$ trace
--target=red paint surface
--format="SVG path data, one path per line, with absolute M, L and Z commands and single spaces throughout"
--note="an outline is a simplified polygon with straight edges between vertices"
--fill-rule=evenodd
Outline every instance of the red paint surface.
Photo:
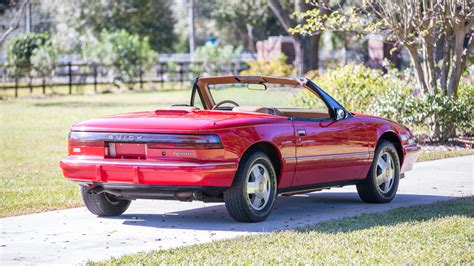
M 105 147 L 69 146 L 69 156 L 60 163 L 66 178 L 77 181 L 121 182 L 154 185 L 181 186 L 214 186 L 227 187 L 231 185 L 241 157 L 253 144 L 264 143 L 275 149 L 280 162 L 279 188 L 354 179 L 363 179 L 367 174 L 377 142 L 384 132 L 393 132 L 402 142 L 404 158 L 401 172 L 409 171 L 416 160 L 419 150 L 418 146 L 409 145 L 400 135 L 412 136 L 405 127 L 390 121 L 375 117 L 359 115 L 340 121 L 293 121 L 285 117 L 258 114 L 217 111 L 199 111 L 170 113 L 153 111 L 119 115 L 106 118 L 90 120 L 76 124 L 71 130 L 79 131 L 202 134 L 217 134 L 222 141 L 225 149 L 196 150 L 148 149 L 146 145 L 126 144 L 119 147 L 118 154 L 133 154 L 139 157 L 146 153 L 146 158 L 125 160 L 105 158 Z M 144 162 L 157 162 L 159 166 L 148 165 L 142 166 L 133 163 Z M 306 136 L 297 136 L 296 132 L 301 129 L 306 131 Z M 79 148 L 81 152 L 74 152 L 74 148 Z M 169 162 L 171 166 L 164 165 Z

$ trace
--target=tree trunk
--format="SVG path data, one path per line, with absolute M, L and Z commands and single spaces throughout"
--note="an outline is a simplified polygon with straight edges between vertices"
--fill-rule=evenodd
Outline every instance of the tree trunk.
M 410 56 L 410 58 L 415 69 L 415 71 L 420 88 L 423 92 L 428 93 L 429 93 L 428 87 L 424 78 L 424 75 L 423 68 L 419 60 L 418 55 L 416 48 L 416 47 L 410 45 L 406 45 L 408 51 Z
M 440 78 L 440 84 L 441 90 L 445 96 L 446 94 L 447 96 L 447 83 L 449 72 L 451 60 L 451 49 L 452 51 L 451 41 L 448 37 L 447 33 L 438 43 L 438 47 L 442 46 L 443 48 L 442 52 L 439 56 L 439 60 L 437 61 L 441 63 Z
M 253 35 L 253 26 L 249 24 L 246 24 L 247 38 L 248 46 L 251 52 L 256 53 L 257 53 L 256 45 L 254 36 Z
M 293 36 L 295 47 L 295 60 L 294 64 L 298 75 L 302 76 L 308 71 L 312 69 L 317 69 L 319 60 L 319 46 L 320 34 L 316 34 L 312 36 Z M 277 0 L 268 0 L 269 7 L 277 18 L 281 26 L 288 32 L 288 29 L 296 26 L 298 22 L 291 18 L 288 13 L 284 9 Z M 308 8 L 308 4 L 303 0 L 295 0 L 295 11 L 298 12 L 306 11 Z
M 447 91 L 447 96 L 457 96 L 457 89 L 461 75 L 462 71 L 462 60 L 464 47 L 465 33 L 462 29 L 455 31 L 453 60 Z
M 320 68 L 319 67 L 319 44 L 321 36 L 319 33 L 312 36 L 311 35 L 310 52 L 309 57 L 308 55 L 309 61 L 309 69 L 307 70 L 312 70 Z
M 295 56 L 294 66 L 296 70 L 296 74 L 299 76 L 301 76 L 303 75 L 305 70 L 304 68 L 304 64 L 303 60 L 305 48 L 304 41 L 302 38 L 294 37 L 293 38 L 294 40 Z
M 435 41 L 430 35 L 426 35 L 423 39 L 423 49 L 425 52 L 424 60 L 425 66 L 425 77 L 426 83 L 428 86 L 429 91 L 433 94 L 437 94 L 438 87 L 437 89 L 438 79 L 436 70 L 435 53 L 434 47 L 435 49 Z
M 25 0 L 21 5 L 18 11 L 15 15 L 10 26 L 9 27 L 3 34 L 0 39 L 0 48 L 4 46 L 3 45 L 6 39 L 14 30 L 18 28 L 22 17 L 28 5 L 30 4 L 31 0 Z
M 293 20 L 284 9 L 277 0 L 268 0 L 268 4 L 270 8 L 278 20 L 280 25 L 282 26 L 284 30 L 288 33 L 289 28 L 296 26 L 296 21 Z M 303 60 L 305 51 L 303 43 L 304 43 L 304 37 L 297 36 L 293 36 L 295 53 L 295 58 L 294 65 L 298 76 L 304 74 L 304 64 Z

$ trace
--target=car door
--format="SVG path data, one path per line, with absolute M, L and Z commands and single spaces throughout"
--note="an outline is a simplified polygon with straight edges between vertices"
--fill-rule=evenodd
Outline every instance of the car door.
M 296 138 L 296 154 L 297 164 L 292 186 L 300 186 L 324 183 L 329 183 L 352 180 L 361 178 L 361 174 L 370 163 L 367 131 L 365 130 L 363 122 L 357 117 L 351 115 L 343 120 L 335 120 L 331 118 L 325 119 L 293 119 Z

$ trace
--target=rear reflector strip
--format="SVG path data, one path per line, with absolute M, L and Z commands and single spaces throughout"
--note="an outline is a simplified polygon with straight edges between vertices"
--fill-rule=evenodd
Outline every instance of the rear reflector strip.
M 84 132 L 72 131 L 69 135 L 69 140 L 70 146 L 104 146 L 105 142 L 114 143 L 145 143 L 149 144 L 149 148 L 164 148 L 187 149 L 219 149 L 223 148 L 220 138 L 216 135 L 198 135 L 176 134 L 156 134 L 134 133 L 117 133 L 95 132 Z

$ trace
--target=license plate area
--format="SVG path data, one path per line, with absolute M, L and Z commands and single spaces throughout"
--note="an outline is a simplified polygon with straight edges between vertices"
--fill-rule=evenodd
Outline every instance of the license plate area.
M 108 158 L 132 159 L 141 159 L 145 160 L 147 156 L 146 155 L 146 144 L 142 143 L 115 143 L 109 142 L 111 143 L 107 143 L 106 156 Z

